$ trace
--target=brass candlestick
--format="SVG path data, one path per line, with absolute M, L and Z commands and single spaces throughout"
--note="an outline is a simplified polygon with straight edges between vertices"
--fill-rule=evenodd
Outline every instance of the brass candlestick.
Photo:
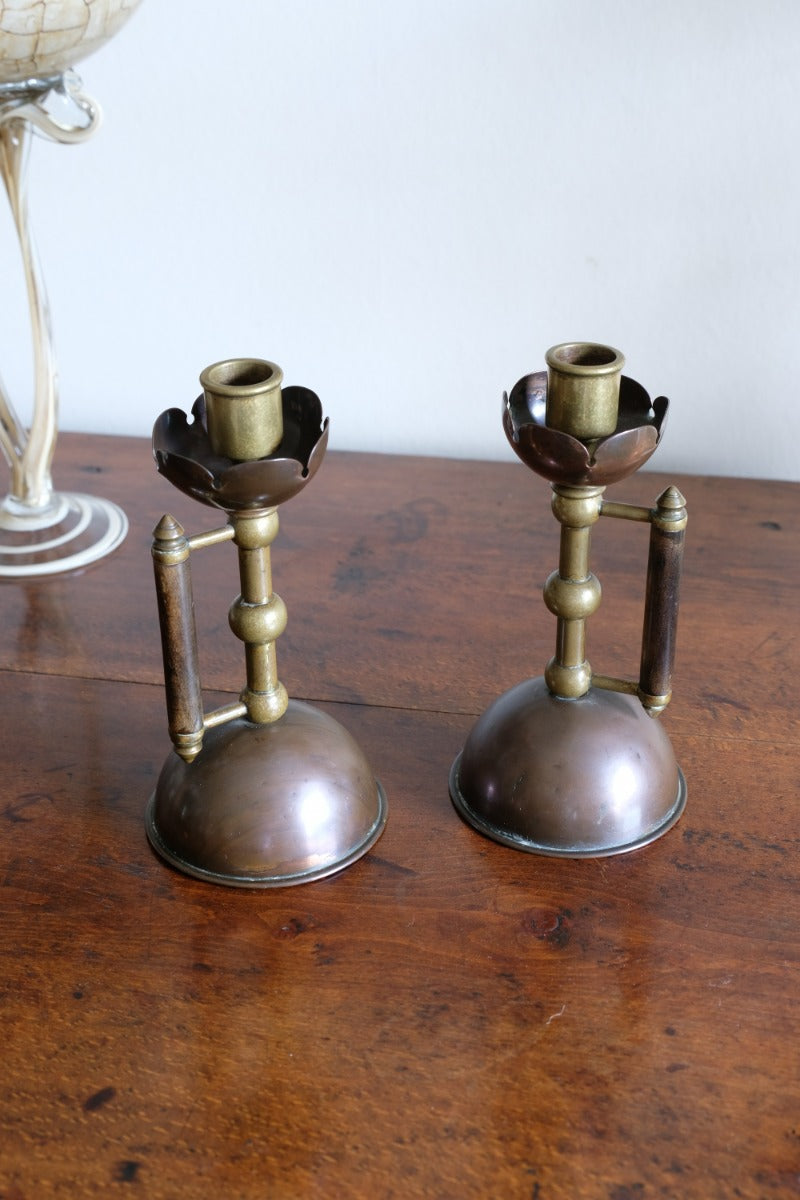
M 670 486 L 651 508 L 603 501 L 606 486 L 634 472 L 652 455 L 662 435 L 669 402 L 663 397 L 652 402 L 640 384 L 620 374 L 625 360 L 614 348 L 588 343 L 571 343 L 554 347 L 545 355 L 549 372 L 530 374 L 519 381 L 505 400 L 504 431 L 522 462 L 552 482 L 552 511 L 561 525 L 560 567 L 544 583 L 544 602 L 557 619 L 556 651 L 541 677 L 523 682 L 501 697 L 478 719 L 452 769 L 449 788 L 456 808 L 471 825 L 496 840 L 526 851 L 563 856 L 602 856 L 635 849 L 661 836 L 679 818 L 686 801 L 686 785 L 658 716 L 670 700 L 686 507 L 679 490 Z M 590 530 L 602 515 L 650 524 L 650 543 L 639 681 L 594 674 L 586 655 L 586 620 L 600 605 L 601 585 L 589 568 Z
M 290 699 L 277 674 L 275 642 L 286 627 L 286 606 L 272 588 L 270 547 L 278 531 L 278 505 L 300 491 L 315 474 L 326 450 L 328 430 L 317 395 L 302 387 L 283 388 L 281 368 L 265 360 L 243 359 L 214 364 L 200 375 L 204 391 L 193 407 L 193 425 L 178 408 L 163 413 L 156 422 L 152 441 L 158 470 L 183 492 L 227 512 L 226 525 L 191 537 L 167 514 L 154 531 L 153 555 L 162 639 L 170 737 L 174 748 L 164 765 L 146 815 L 147 834 L 153 846 L 168 861 L 190 875 L 235 887 L 271 887 L 315 880 L 339 871 L 362 856 L 379 837 L 386 821 L 386 798 L 355 741 L 339 723 L 310 705 Z M 191 584 L 190 554 L 228 540 L 237 546 L 241 592 L 229 610 L 229 626 L 245 646 L 246 684 L 237 701 L 207 713 L 203 710 Z

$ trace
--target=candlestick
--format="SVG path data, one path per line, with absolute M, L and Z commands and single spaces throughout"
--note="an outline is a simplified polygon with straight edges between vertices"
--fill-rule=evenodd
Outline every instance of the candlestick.
M 270 549 L 279 531 L 278 506 L 305 487 L 318 470 L 327 446 L 328 428 L 318 397 L 307 388 L 282 386 L 282 372 L 275 364 L 263 359 L 237 359 L 214 364 L 200 374 L 204 391 L 194 405 L 192 424 L 178 408 L 162 413 L 154 427 L 153 444 L 157 467 L 179 490 L 227 513 L 227 524 L 192 537 L 167 513 L 154 533 L 153 554 L 161 630 L 170 735 L 173 745 L 148 806 L 146 829 L 153 847 L 172 865 L 203 880 L 240 887 L 273 887 L 317 880 L 345 868 L 366 853 L 383 831 L 387 814 L 386 797 L 352 736 L 335 720 L 311 705 L 290 699 L 277 673 L 276 643 L 287 623 L 286 606 L 273 590 Z M 228 611 L 231 630 L 245 645 L 246 682 L 237 700 L 206 713 L 203 706 L 191 584 L 190 555 L 229 540 L 236 546 L 241 590 Z
M 553 512 L 561 527 L 560 564 L 544 584 L 544 603 L 557 620 L 555 652 L 541 677 L 524 681 L 495 701 L 477 721 L 452 769 L 449 783 L 453 802 L 466 821 L 486 835 L 520 850 L 572 857 L 609 855 L 641 847 L 666 832 L 680 816 L 686 803 L 686 785 L 664 729 L 656 719 L 670 701 L 686 511 L 684 499 L 674 486 L 665 490 L 652 508 L 604 501 L 605 486 L 634 472 L 650 457 L 660 440 L 669 403 L 662 397 L 652 403 L 642 386 L 621 374 L 624 358 L 614 348 L 588 343 L 566 343 L 547 352 L 548 370 L 523 377 L 504 400 L 503 424 L 509 442 L 524 463 L 551 482 Z M 586 655 L 586 622 L 600 604 L 601 586 L 589 563 L 591 529 L 602 516 L 649 524 L 650 543 L 639 679 L 633 680 L 595 673 Z

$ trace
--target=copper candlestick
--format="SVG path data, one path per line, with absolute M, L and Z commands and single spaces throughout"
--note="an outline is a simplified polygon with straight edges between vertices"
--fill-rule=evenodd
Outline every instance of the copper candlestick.
M 278 506 L 300 491 L 315 474 L 326 450 L 328 430 L 317 395 L 302 387 L 283 388 L 281 368 L 262 359 L 240 359 L 214 364 L 200 374 L 204 392 L 194 404 L 192 425 L 178 408 L 162 413 L 154 426 L 153 447 L 158 470 L 184 493 L 227 512 L 226 525 L 191 537 L 167 514 L 154 531 L 153 555 L 162 639 L 170 735 L 173 745 L 147 810 L 147 836 L 160 855 L 186 873 L 209 881 L 241 887 L 271 887 L 315 880 L 339 871 L 361 857 L 381 835 L 386 819 L 386 798 L 355 741 L 339 723 L 310 705 L 291 700 L 277 675 L 275 643 L 287 624 L 286 605 L 272 589 L 270 547 L 278 531 Z M 241 592 L 228 611 L 231 630 L 245 645 L 246 684 L 237 701 L 209 713 L 203 710 L 191 584 L 190 555 L 197 550 L 230 540 L 237 546 Z
M 621 374 L 625 359 L 614 348 L 590 343 L 568 343 L 553 348 L 545 355 L 549 371 L 524 376 L 504 399 L 503 427 L 512 447 L 525 464 L 552 483 L 552 511 L 561 525 L 560 567 L 544 583 L 544 602 L 557 619 L 556 651 L 541 677 L 525 681 L 495 701 L 476 723 L 451 771 L 450 790 L 455 807 L 473 827 L 500 842 L 530 852 L 574 857 L 610 855 L 643 846 L 667 831 L 680 816 L 686 801 L 686 783 L 658 717 L 670 700 L 686 512 L 685 501 L 676 487 L 666 489 L 652 508 L 604 501 L 605 487 L 635 472 L 651 455 L 660 441 L 669 402 L 663 397 L 651 402 L 644 388 Z M 586 656 L 585 621 L 600 605 L 601 585 L 589 568 L 590 530 L 602 515 L 650 524 L 650 544 L 639 680 L 633 681 L 594 673 Z

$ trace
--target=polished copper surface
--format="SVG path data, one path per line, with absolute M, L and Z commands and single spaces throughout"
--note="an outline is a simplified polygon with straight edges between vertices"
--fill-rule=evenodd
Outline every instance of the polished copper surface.
M 649 717 L 636 697 L 593 689 L 580 699 L 562 700 L 552 695 L 542 677 L 521 683 L 499 698 L 477 721 L 451 771 L 451 794 L 458 810 L 471 825 L 495 840 L 529 852 L 574 857 L 603 856 L 635 849 L 659 837 L 678 819 L 685 805 L 686 789 L 668 738 L 659 722 Z
M 661 396 L 652 402 L 646 390 L 630 377 L 621 376 L 616 430 L 609 435 L 585 442 L 570 434 L 548 426 L 546 422 L 547 372 L 537 372 L 526 375 L 515 384 L 509 396 L 504 394 L 503 427 L 510 445 L 518 456 L 528 467 L 552 482 L 571 485 L 605 485 L 621 480 L 643 465 L 655 451 L 664 430 L 669 401 Z
M 164 765 L 147 811 L 147 836 L 160 855 L 187 874 L 213 882 L 242 887 L 272 887 L 309 882 L 337 872 L 361 857 L 380 836 L 386 821 L 386 799 L 360 749 L 344 727 L 322 711 L 299 701 L 290 701 L 286 713 L 275 723 L 259 725 L 240 719 L 207 731 L 201 753 L 189 764 L 172 751 Z
M 328 419 L 323 420 L 321 402 L 314 392 L 304 387 L 291 386 L 282 389 L 282 439 L 272 455 L 250 461 L 238 461 L 213 451 L 208 432 L 204 395 L 197 398 L 192 408 L 192 423 L 181 409 L 171 408 L 160 415 L 153 428 L 153 454 L 159 471 L 178 489 L 203 503 L 229 511 L 269 507 L 285 502 L 303 489 L 319 468 L 325 453 L 328 437 Z

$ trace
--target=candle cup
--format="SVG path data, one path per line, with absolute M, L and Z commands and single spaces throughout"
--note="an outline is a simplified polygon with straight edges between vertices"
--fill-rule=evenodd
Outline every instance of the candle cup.
M 582 441 L 589 441 L 613 434 L 617 426 L 621 372 L 624 365 L 624 356 L 612 347 L 593 343 L 563 343 L 548 350 L 545 356 L 548 368 L 548 379 L 546 405 L 546 423 L 548 427 L 573 436 Z
M 204 394 L 208 435 L 213 452 L 236 461 L 253 461 L 266 457 L 275 452 L 283 438 L 282 386 L 283 373 L 276 364 L 262 359 L 243 358 L 222 361 L 208 367 L 199 375 Z

